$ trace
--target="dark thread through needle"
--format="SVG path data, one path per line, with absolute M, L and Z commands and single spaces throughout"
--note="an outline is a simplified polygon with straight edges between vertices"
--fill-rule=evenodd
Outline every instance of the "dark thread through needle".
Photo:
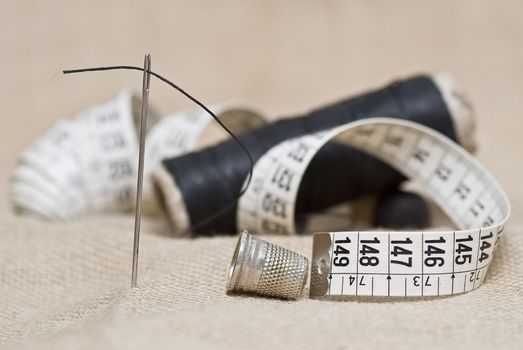
M 128 70 L 145 71 L 172 87 L 204 110 L 234 139 L 243 150 L 249 161 L 249 169 L 246 181 L 240 191 L 230 203 L 206 218 L 194 224 L 181 234 L 186 234 L 224 214 L 235 206 L 237 202 L 246 191 L 251 182 L 254 163 L 253 159 L 247 148 L 231 130 L 207 107 L 201 102 L 177 85 L 161 75 L 150 70 L 135 66 L 119 65 L 121 66 L 109 66 L 86 68 L 67 70 L 63 70 L 63 74 L 70 74 L 86 72 L 117 70 Z

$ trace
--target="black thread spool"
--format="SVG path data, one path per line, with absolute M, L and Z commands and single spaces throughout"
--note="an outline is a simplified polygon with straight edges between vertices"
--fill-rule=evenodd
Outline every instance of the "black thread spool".
M 266 126 L 241 135 L 240 139 L 249 150 L 254 160 L 258 159 L 273 146 L 287 139 L 322 130 L 360 119 L 383 116 L 414 121 L 435 129 L 468 148 L 473 149 L 472 132 L 472 115 L 469 106 L 465 103 L 451 78 L 446 75 L 420 76 L 393 83 L 386 87 L 321 108 L 301 117 L 280 120 Z M 205 220 L 231 202 L 240 190 L 249 169 L 249 164 L 244 154 L 234 141 L 228 140 L 210 148 L 163 161 L 163 168 L 157 169 L 154 177 L 167 211 L 176 231 L 183 231 L 192 226 L 196 234 L 236 233 L 236 207 L 212 220 Z M 323 210 L 327 207 L 353 199 L 363 194 L 376 193 L 395 187 L 404 180 L 403 176 L 382 162 L 358 150 L 331 141 L 322 148 L 314 158 L 302 180 L 297 200 L 296 215 Z

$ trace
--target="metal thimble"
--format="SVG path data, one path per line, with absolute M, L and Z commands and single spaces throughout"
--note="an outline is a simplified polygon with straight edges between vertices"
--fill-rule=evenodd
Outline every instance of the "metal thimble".
M 304 256 L 254 237 L 247 230 L 242 230 L 230 267 L 227 282 L 227 293 L 247 293 L 286 299 L 295 299 L 301 297 L 308 275 L 308 261 Z

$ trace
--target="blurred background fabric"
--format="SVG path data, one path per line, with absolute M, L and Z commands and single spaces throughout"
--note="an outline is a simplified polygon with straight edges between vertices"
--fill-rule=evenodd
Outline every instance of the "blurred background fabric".
M 381 346 L 389 348 L 423 347 L 475 349 L 486 347 L 516 348 L 523 339 L 523 201 L 522 170 L 523 30 L 523 3 L 519 1 L 299 1 L 55 1 L 21 1 L 0 2 L 0 98 L 1 104 L 0 177 L 0 342 L 29 342 L 24 346 L 130 348 L 157 341 L 159 345 L 201 348 L 321 348 L 322 344 L 331 348 Z M 37 220 L 14 217 L 8 202 L 9 177 L 22 150 L 60 119 L 71 117 L 86 108 L 112 97 L 124 87 L 141 88 L 141 73 L 124 71 L 62 76 L 62 69 L 118 64 L 141 65 L 144 52 L 152 53 L 152 67 L 208 104 L 234 98 L 251 101 L 264 108 L 273 117 L 293 115 L 414 73 L 446 69 L 454 74 L 469 96 L 477 113 L 479 159 L 507 191 L 514 210 L 486 286 L 462 296 L 432 300 L 382 301 L 355 300 L 343 303 L 312 301 L 284 302 L 224 295 L 225 273 L 236 239 L 224 238 L 176 241 L 164 234 L 169 230 L 160 223 L 146 221 L 143 232 L 141 277 L 143 286 L 136 291 L 126 290 L 130 272 L 131 216 L 96 217 L 65 224 L 42 223 Z M 153 79 L 150 103 L 164 115 L 191 106 L 189 101 Z M 311 237 L 268 238 L 310 255 Z M 202 250 L 202 265 L 189 260 Z M 193 280 L 203 269 L 206 280 Z M 339 337 L 331 330 L 339 326 Z

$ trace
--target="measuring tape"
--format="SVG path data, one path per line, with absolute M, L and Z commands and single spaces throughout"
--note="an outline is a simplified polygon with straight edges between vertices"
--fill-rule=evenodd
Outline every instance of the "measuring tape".
M 83 112 L 72 121 L 62 121 L 57 124 L 22 154 L 20 164 L 14 172 L 11 197 L 16 207 L 24 211 L 32 212 L 49 219 L 56 220 L 66 219 L 90 212 L 105 210 L 109 208 L 121 210 L 129 206 L 130 196 L 134 173 L 133 168 L 137 150 L 136 131 L 133 104 L 133 95 L 128 91 L 124 91 L 114 98 L 102 104 L 93 107 Z
M 136 184 L 138 143 L 137 138 L 137 121 L 140 106 L 139 101 L 130 91 L 124 90 L 114 98 L 84 111 L 72 120 L 61 121 L 41 137 L 22 154 L 19 165 L 14 172 L 10 196 L 18 210 L 52 220 L 65 220 L 92 212 L 119 212 L 129 210 L 133 207 L 134 189 Z M 177 156 L 196 149 L 199 141 L 212 120 L 204 110 L 192 109 L 158 119 L 154 113 L 150 113 L 145 162 L 145 177 L 143 193 L 143 211 L 150 214 L 160 212 L 152 184 L 151 173 L 163 159 Z M 241 102 L 224 102 L 209 107 L 237 134 L 266 123 L 264 115 L 257 107 Z
M 271 149 L 255 165 L 251 185 L 240 200 L 237 218 L 238 226 L 256 232 L 287 234 L 295 232 L 294 213 L 300 182 L 309 164 L 317 152 L 329 141 L 341 142 L 358 148 L 380 159 L 421 185 L 426 192 L 448 215 L 458 227 L 458 231 L 428 232 L 340 232 L 320 233 L 314 234 L 310 297 L 349 296 L 433 296 L 463 293 L 475 289 L 483 282 L 510 211 L 510 205 L 504 192 L 490 174 L 462 148 L 441 134 L 419 124 L 390 118 L 372 118 L 286 141 Z

